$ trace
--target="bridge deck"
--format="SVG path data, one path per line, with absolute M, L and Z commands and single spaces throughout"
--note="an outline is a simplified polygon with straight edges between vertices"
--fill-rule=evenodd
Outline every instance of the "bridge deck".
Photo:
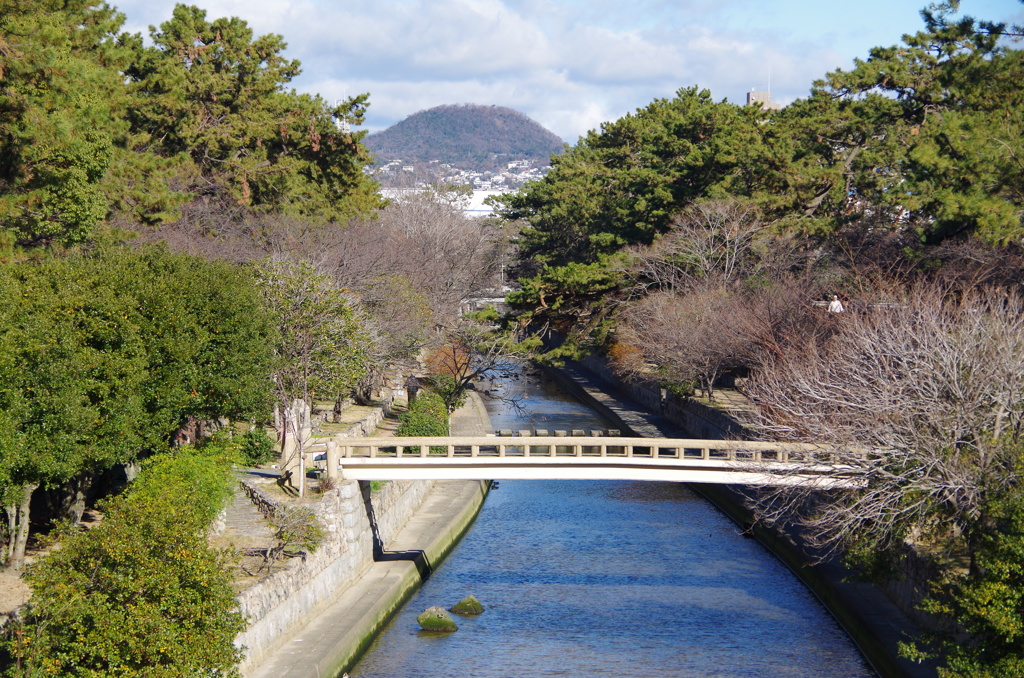
M 779 485 L 812 483 L 827 487 L 855 485 L 849 466 L 838 464 L 833 451 L 821 445 L 748 441 L 578 436 L 504 437 L 478 436 L 470 437 L 396 438 L 336 438 L 327 444 L 323 462 L 329 474 L 340 467 L 342 478 L 361 480 L 430 479 L 614 479 Z

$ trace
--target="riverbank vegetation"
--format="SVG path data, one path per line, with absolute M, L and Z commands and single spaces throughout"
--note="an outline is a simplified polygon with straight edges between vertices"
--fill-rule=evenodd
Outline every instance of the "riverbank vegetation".
M 900 563 L 910 557 L 927 563 L 921 607 L 956 623 L 941 625 L 931 639 L 906 652 L 944 654 L 946 676 L 1019 676 L 1024 658 L 1024 607 L 1019 594 L 1020 422 L 1024 374 L 1021 353 L 1024 214 L 1024 52 L 1017 48 L 1022 29 L 957 15 L 958 2 L 925 8 L 923 30 L 815 83 L 809 96 L 776 111 L 712 100 L 710 93 L 690 87 L 593 131 L 554 161 L 548 177 L 500 200 L 502 217 L 522 226 L 517 271 L 522 289 L 508 296 L 518 321 L 544 340 L 547 360 L 556 361 L 600 353 L 626 378 L 654 379 L 671 392 L 713 399 L 716 387 L 737 384 L 757 403 L 757 418 L 748 423 L 755 435 L 829 443 L 864 484 L 850 491 L 764 490 L 757 505 L 763 520 L 801 524 L 824 557 L 841 553 L 871 575 L 900 577 Z M 828 311 L 833 295 L 842 305 L 841 312 Z
M 201 450 L 188 450 L 150 460 L 126 493 L 104 504 L 104 520 L 90 531 L 70 533 L 34 567 L 29 577 L 33 593 L 29 607 L 9 626 L 0 650 L 5 676 L 84 676 L 157 675 L 161 676 L 236 675 L 241 649 L 234 646 L 234 638 L 246 624 L 235 608 L 234 593 L 224 555 L 209 548 L 205 534 L 208 527 L 233 494 L 232 451 L 218 440 Z

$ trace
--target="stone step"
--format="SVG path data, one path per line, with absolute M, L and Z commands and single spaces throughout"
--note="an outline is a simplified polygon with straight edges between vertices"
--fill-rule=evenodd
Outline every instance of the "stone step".
M 236 489 L 231 503 L 226 510 L 224 518 L 225 528 L 221 536 L 229 541 L 245 542 L 246 547 L 264 543 L 269 544 L 274 542 L 273 531 L 263 515 L 241 489 Z

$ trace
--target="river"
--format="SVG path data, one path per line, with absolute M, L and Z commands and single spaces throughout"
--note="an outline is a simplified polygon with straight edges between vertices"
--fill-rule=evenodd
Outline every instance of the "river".
M 618 678 L 685 677 L 796 677 L 867 678 L 874 675 L 844 632 L 801 582 L 756 541 L 743 537 L 733 523 L 683 485 L 673 483 L 582 481 L 504 481 L 492 491 L 471 530 L 441 566 L 388 625 L 349 674 L 354 678 L 405 678 L 451 676 L 473 678 L 614 676 Z M 519 410 L 494 401 L 489 405 L 494 428 L 608 428 L 606 421 L 541 378 L 519 378 L 496 385 L 505 394 L 523 396 Z M 485 613 L 477 617 L 456 617 L 460 631 L 441 636 L 420 631 L 415 616 L 431 605 L 451 606 L 471 592 L 485 605 Z

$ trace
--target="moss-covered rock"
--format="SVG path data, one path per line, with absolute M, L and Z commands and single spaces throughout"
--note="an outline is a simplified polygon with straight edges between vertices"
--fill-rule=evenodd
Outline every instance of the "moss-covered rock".
M 449 609 L 449 612 L 461 615 L 478 615 L 484 612 L 484 608 L 475 596 L 471 594 Z
M 426 610 L 417 617 L 417 621 L 425 631 L 440 632 L 453 632 L 458 630 L 458 627 L 446 610 L 439 606 L 432 606 Z

